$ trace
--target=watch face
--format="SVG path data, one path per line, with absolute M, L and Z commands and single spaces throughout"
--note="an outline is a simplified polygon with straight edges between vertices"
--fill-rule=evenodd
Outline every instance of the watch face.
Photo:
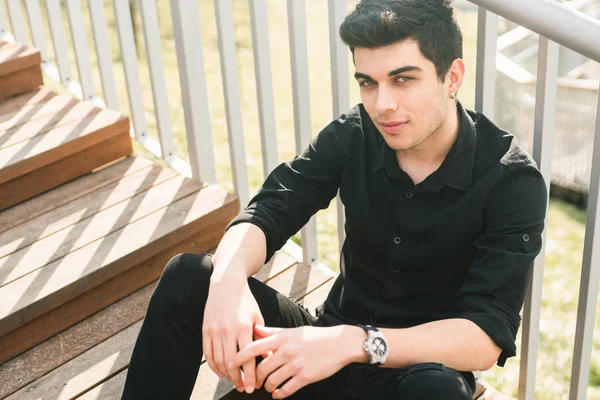
M 381 356 L 385 355 L 387 351 L 387 345 L 385 341 L 381 338 L 377 337 L 372 341 L 371 348 L 372 352 L 374 355 Z

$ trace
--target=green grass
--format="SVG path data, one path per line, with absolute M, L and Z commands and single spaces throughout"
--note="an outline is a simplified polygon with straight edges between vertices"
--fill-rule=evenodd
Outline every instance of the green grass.
M 549 213 L 546 264 L 544 275 L 543 299 L 536 399 L 565 399 L 568 392 L 584 234 L 585 212 L 554 199 L 550 204 Z M 234 0 L 234 17 L 248 174 L 252 193 L 256 192 L 263 179 L 257 102 L 248 4 L 248 0 Z M 278 149 L 280 162 L 295 156 L 295 148 L 286 3 L 281 0 L 268 0 L 268 9 Z M 227 190 L 233 191 L 224 101 L 213 0 L 200 0 L 200 21 L 208 91 L 210 98 L 211 125 L 214 144 L 218 183 Z M 306 0 L 309 79 L 312 130 L 314 135 L 332 119 L 327 3 L 323 0 Z M 168 0 L 158 0 L 157 4 L 161 30 L 162 46 L 173 131 L 178 155 L 187 160 L 184 118 Z M 476 13 L 458 13 L 458 19 L 464 34 L 464 57 L 467 68 L 466 80 L 458 97 L 467 108 L 472 108 L 474 101 L 476 41 Z M 317 224 L 320 261 L 338 271 L 339 252 L 335 201 L 329 209 L 318 214 Z M 139 46 L 139 73 L 150 136 L 158 139 L 148 68 L 144 48 L 140 19 L 136 23 Z M 105 0 L 120 105 L 123 112 L 130 115 L 111 1 Z M 494 368 L 483 376 L 500 390 L 517 397 L 519 359 L 514 357 L 508 361 L 506 368 Z M 600 335 L 596 335 L 594 349 L 588 398 L 600 399 Z M 96 60 L 93 57 L 94 83 L 100 97 L 102 92 Z M 351 81 L 351 106 L 359 102 L 357 86 Z M 85 6 L 84 2 L 90 54 L 95 54 Z M 142 147 L 136 144 L 136 152 L 152 158 Z M 73 71 L 76 77 L 74 57 L 71 52 Z M 60 89 L 47 81 L 49 87 Z M 354 68 L 349 60 L 350 72 Z M 47 38 L 51 37 L 46 26 Z M 297 235 L 293 240 L 300 243 Z

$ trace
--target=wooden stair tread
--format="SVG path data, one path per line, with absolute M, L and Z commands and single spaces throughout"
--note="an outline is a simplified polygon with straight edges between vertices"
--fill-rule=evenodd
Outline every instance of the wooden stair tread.
M 8 43 L 0 40 L 0 76 L 14 73 L 20 70 L 26 69 L 33 66 L 41 64 L 41 56 L 39 50 L 25 46 L 19 43 Z
M 26 370 L 27 364 L 36 359 L 47 359 L 44 369 L 24 378 L 31 383 L 34 378 L 42 377 L 33 383 L 23 385 L 17 392 L 14 383 L 11 392 L 15 392 L 8 399 L 37 399 L 42 395 L 46 398 L 75 398 L 100 383 L 112 377 L 101 390 L 102 396 L 98 397 L 98 390 L 89 393 L 83 398 L 106 398 L 107 389 L 113 387 L 112 393 L 121 393 L 125 378 L 117 375 L 128 366 L 131 353 L 151 292 L 156 282 L 150 285 L 78 324 L 61 335 L 66 343 L 66 337 L 70 337 L 69 343 L 75 343 L 71 348 L 67 346 L 65 353 L 70 353 L 69 361 L 61 360 L 59 365 L 50 355 L 58 349 L 59 339 L 55 337 L 13 360 L 0 368 L 7 382 L 18 375 L 20 369 Z M 275 258 L 278 264 L 287 266 L 281 274 L 289 273 L 301 276 L 293 268 L 297 265 L 293 259 L 285 254 L 279 252 Z M 101 328 L 105 331 L 100 334 L 93 331 L 94 327 L 99 327 L 106 324 L 113 326 Z M 271 283 L 271 275 L 266 276 L 266 283 L 276 288 L 277 281 Z M 81 352 L 80 342 L 85 343 L 85 352 Z M 302 270 L 311 274 L 310 267 Z M 129 309 L 132 305 L 136 308 L 132 313 Z M 101 363 L 111 359 L 110 365 Z M 110 337 L 106 336 L 109 331 L 113 333 Z M 68 387 L 62 384 L 68 381 Z M 90 345 L 93 340 L 96 346 Z M 310 280 L 309 276 L 303 279 Z M 125 313 L 126 317 L 120 316 Z M 115 392 L 115 382 L 117 387 Z
M 237 198 L 214 186 L 207 186 L 167 205 L 162 204 L 154 211 L 123 227 L 116 230 L 99 239 L 95 239 L 58 259 L 7 284 L 0 288 L 0 298 L 7 299 L 0 304 L 0 334 L 4 334 L 20 325 L 37 317 L 59 304 L 63 303 L 93 287 L 97 283 L 111 278 L 126 270 L 137 259 L 150 257 L 169 247 L 182 235 L 188 236 L 203 224 L 210 225 L 213 219 L 231 218 L 237 211 Z M 171 193 L 164 193 L 166 197 L 175 195 L 180 188 L 176 184 Z
M 44 214 L 66 205 L 79 198 L 90 194 L 107 186 L 116 184 L 121 180 L 128 176 L 153 165 L 149 160 L 141 157 L 128 157 L 123 160 L 109 167 L 88 175 L 83 179 L 79 179 L 71 181 L 9 209 L 2 211 L 3 218 L 0 221 L 0 234 L 16 227 Z
M 0 257 L 0 288 L 81 248 L 149 215 L 158 210 L 197 191 L 203 186 L 199 183 L 182 177 L 167 169 L 156 167 L 158 176 L 151 176 L 151 179 L 163 180 L 147 190 L 135 193 L 136 186 L 129 186 L 129 191 L 134 192 L 131 196 L 107 208 L 94 213 L 87 218 L 77 220 L 78 214 L 85 209 L 85 203 L 81 203 L 88 198 L 78 199 L 73 206 L 76 210 L 66 210 L 64 212 L 73 211 L 65 216 L 64 220 L 53 225 L 35 225 L 28 223 L 22 227 L 32 229 L 33 236 L 45 227 L 54 228 L 59 228 L 61 222 L 66 225 L 68 229 L 60 229 L 16 251 Z M 31 222 L 35 223 L 40 219 L 44 222 L 51 221 L 55 214 L 54 211 L 51 215 L 47 214 Z M 17 243 L 19 239 L 27 241 L 27 235 L 15 237 L 13 243 Z M 98 196 L 103 195 L 105 199 L 110 193 L 110 187 L 108 191 L 99 191 Z M 75 220 L 70 225 L 68 220 Z
M 128 118 L 115 111 L 106 109 L 94 109 L 81 115 L 79 119 L 67 123 L 6 148 L 0 148 L 0 183 L 4 182 L 56 161 L 68 154 L 87 148 L 129 129 L 129 122 Z
M 6 115 L 4 121 L 0 120 L 0 149 L 5 148 L 57 128 L 70 122 L 82 120 L 82 116 L 94 114 L 102 110 L 87 101 L 81 101 L 66 95 L 56 96 L 44 103 L 39 103 L 29 109 L 21 110 L 13 115 Z
M 9 117 L 14 115 L 23 109 L 25 113 L 37 105 L 35 104 L 46 102 L 53 97 L 57 96 L 58 94 L 44 87 L 39 87 L 35 89 L 5 99 L 0 99 L 0 115 Z

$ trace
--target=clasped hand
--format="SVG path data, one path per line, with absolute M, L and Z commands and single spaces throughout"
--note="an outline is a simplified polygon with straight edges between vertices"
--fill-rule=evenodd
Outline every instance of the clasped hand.
M 253 360 L 261 354 L 264 358 L 257 367 L 255 387 L 259 388 L 264 384 L 266 390 L 273 393 L 273 398 L 280 399 L 286 398 L 308 384 L 324 379 L 334 374 L 346 365 L 339 341 L 342 327 L 318 327 L 306 326 L 295 328 L 274 328 L 255 325 L 254 330 L 256 340 L 241 350 L 227 366 L 231 369 L 240 368 Z

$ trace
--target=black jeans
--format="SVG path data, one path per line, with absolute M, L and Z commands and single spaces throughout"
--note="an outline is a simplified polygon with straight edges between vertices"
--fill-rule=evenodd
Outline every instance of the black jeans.
M 212 259 L 209 255 L 181 254 L 173 258 L 167 265 L 152 296 L 147 313 L 135 345 L 124 389 L 123 399 L 188 399 L 194 386 L 202 357 L 202 330 L 204 309 L 208 294 L 209 280 L 212 273 Z M 472 398 L 475 382 L 472 373 L 460 373 L 435 362 L 416 365 L 406 369 L 377 368 L 355 364 L 351 364 L 331 377 L 307 386 L 293 395 L 292 399 L 406 399 L 410 400 L 427 399 L 467 400 Z M 314 317 L 299 304 L 255 279 L 250 277 L 249 286 L 259 306 L 267 326 L 292 327 L 307 325 L 325 325 L 324 321 Z M 260 389 L 250 397 L 266 398 L 264 390 Z

